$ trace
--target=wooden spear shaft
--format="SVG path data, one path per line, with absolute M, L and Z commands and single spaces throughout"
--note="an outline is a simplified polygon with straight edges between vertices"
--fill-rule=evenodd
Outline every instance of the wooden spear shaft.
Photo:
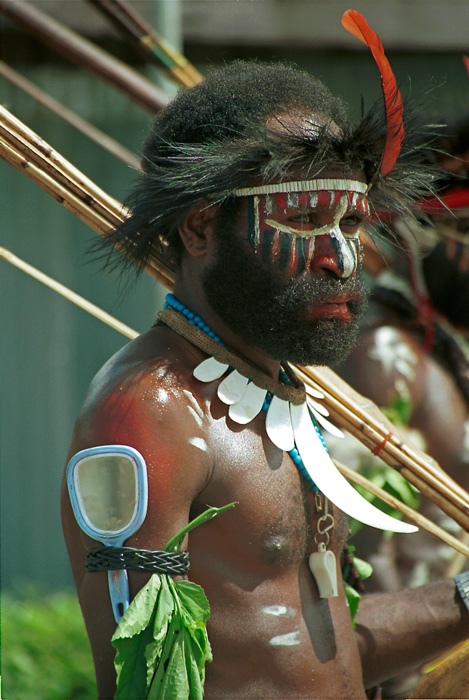
M 6 0 L 0 0 L 0 11 L 13 20 L 24 29 L 51 48 L 66 58 L 94 73 L 106 82 L 123 93 L 134 102 L 147 111 L 153 114 L 162 109 L 169 101 L 166 95 L 150 81 L 126 64 L 38 9 L 21 0 L 10 2 Z
M 418 526 L 426 530 L 446 543 L 458 552 L 469 558 L 469 547 L 466 541 L 460 540 L 448 533 L 425 517 L 390 494 L 374 484 L 357 472 L 334 459 L 333 461 L 335 465 L 345 478 L 362 487 L 396 510 L 402 513 L 405 517 Z
M 121 33 L 135 45 L 137 50 L 147 59 L 155 63 L 164 69 L 171 78 L 184 87 L 191 87 L 201 81 L 203 76 L 190 63 L 185 57 L 163 40 L 135 9 L 120 0 L 88 0 L 94 7 L 102 12 Z
M 52 111 L 69 124 L 93 141 L 123 162 L 136 170 L 140 170 L 140 162 L 137 156 L 114 139 L 68 108 L 16 71 L 3 61 L 0 61 L 0 73 L 13 84 Z
M 15 255 L 10 251 L 0 245 L 0 258 L 8 262 L 60 295 L 114 329 L 128 338 L 132 339 L 138 336 L 138 332 L 134 330 L 91 302 L 74 292 L 64 285 L 39 270 Z

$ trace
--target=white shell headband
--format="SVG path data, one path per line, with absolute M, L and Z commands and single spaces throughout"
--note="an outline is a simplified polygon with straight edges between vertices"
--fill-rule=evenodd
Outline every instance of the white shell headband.
M 284 193 L 333 190 L 356 192 L 361 194 L 365 194 L 370 186 L 366 183 L 359 181 L 347 179 L 311 179 L 313 180 L 293 181 L 249 187 L 234 190 L 231 194 L 238 197 L 245 196 Z

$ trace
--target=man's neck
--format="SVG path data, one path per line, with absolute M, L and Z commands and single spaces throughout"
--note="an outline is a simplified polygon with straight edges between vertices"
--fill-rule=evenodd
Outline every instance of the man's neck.
M 245 342 L 225 324 L 218 314 L 213 310 L 203 294 L 197 295 L 187 289 L 185 285 L 180 281 L 176 281 L 174 292 L 175 297 L 201 318 L 219 337 L 227 347 L 256 366 L 273 379 L 277 380 L 280 367 L 280 362 L 258 348 Z M 237 303 L 235 299 L 233 303 Z

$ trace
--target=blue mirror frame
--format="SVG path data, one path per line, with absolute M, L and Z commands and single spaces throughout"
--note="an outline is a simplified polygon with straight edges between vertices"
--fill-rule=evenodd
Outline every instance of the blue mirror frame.
M 133 447 L 122 445 L 106 445 L 89 448 L 76 453 L 70 460 L 67 466 L 67 482 L 72 508 L 76 519 L 81 529 L 92 538 L 108 546 L 121 547 L 125 540 L 140 528 L 146 516 L 148 501 L 148 487 L 146 463 L 141 454 Z M 77 485 L 77 466 L 85 459 L 99 456 L 124 456 L 130 459 L 134 466 L 136 483 L 136 507 L 130 521 L 126 526 L 115 532 L 102 530 L 92 526 L 82 510 Z M 108 571 L 108 581 L 111 603 L 115 621 L 119 622 L 129 605 L 129 592 L 127 570 Z

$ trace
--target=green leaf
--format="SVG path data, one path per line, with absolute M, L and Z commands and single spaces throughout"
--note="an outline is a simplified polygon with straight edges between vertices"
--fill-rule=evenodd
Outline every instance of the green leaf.
M 360 579 L 364 580 L 368 578 L 372 575 L 373 571 L 372 565 L 365 561 L 355 556 L 353 558 L 353 564 L 355 567 L 360 578 Z
M 187 672 L 189 689 L 189 696 L 190 700 L 203 700 L 204 692 L 205 668 L 205 664 L 202 664 L 202 672 L 195 659 L 189 644 L 185 644 L 184 648 L 185 654 L 185 660 Z
M 189 681 L 185 659 L 186 634 L 184 629 L 182 628 L 176 641 L 172 645 L 170 657 L 162 681 L 158 697 L 162 700 L 188 700 L 190 693 Z
M 158 598 L 156 613 L 154 621 L 154 632 L 155 640 L 159 635 L 161 629 L 168 624 L 171 617 L 174 611 L 175 603 L 173 595 L 167 575 L 158 576 L 161 581 L 161 586 Z
M 210 614 L 210 608 L 209 603 L 202 588 L 193 582 L 185 580 L 182 580 L 175 583 L 175 587 L 180 598 L 182 604 L 187 612 L 191 615 L 194 620 L 199 620 L 203 622 L 208 621 Z
M 218 508 L 216 507 L 210 507 L 203 513 L 189 523 L 166 544 L 165 551 L 178 551 L 187 533 L 196 527 L 210 520 L 220 514 L 234 507 L 238 503 L 234 502 Z
M 344 581 L 344 588 L 350 611 L 352 622 L 353 627 L 355 630 L 355 624 L 354 619 L 358 610 L 360 600 L 361 596 L 351 585 Z
M 130 638 L 119 638 L 112 641 L 117 650 L 116 656 L 114 662 L 117 674 L 115 700 L 146 698 L 148 686 L 148 679 L 146 657 L 146 648 L 153 642 L 152 625 L 148 625 L 141 633 Z
M 154 612 L 154 607 L 157 600 L 161 584 L 160 576 L 154 574 L 148 582 L 137 594 L 119 623 L 111 641 L 133 636 L 142 630 L 149 624 Z
M 148 692 L 148 699 L 156 699 L 167 700 L 162 690 L 170 679 L 164 679 L 169 671 L 169 663 L 172 655 L 177 653 L 175 650 L 180 642 L 180 637 L 183 627 L 181 616 L 176 611 L 172 617 L 164 642 L 162 653 Z M 185 665 L 175 671 L 176 675 L 181 678 L 175 678 L 174 681 L 179 684 L 180 680 L 186 675 Z M 185 696 L 183 694 L 179 700 L 184 700 Z

